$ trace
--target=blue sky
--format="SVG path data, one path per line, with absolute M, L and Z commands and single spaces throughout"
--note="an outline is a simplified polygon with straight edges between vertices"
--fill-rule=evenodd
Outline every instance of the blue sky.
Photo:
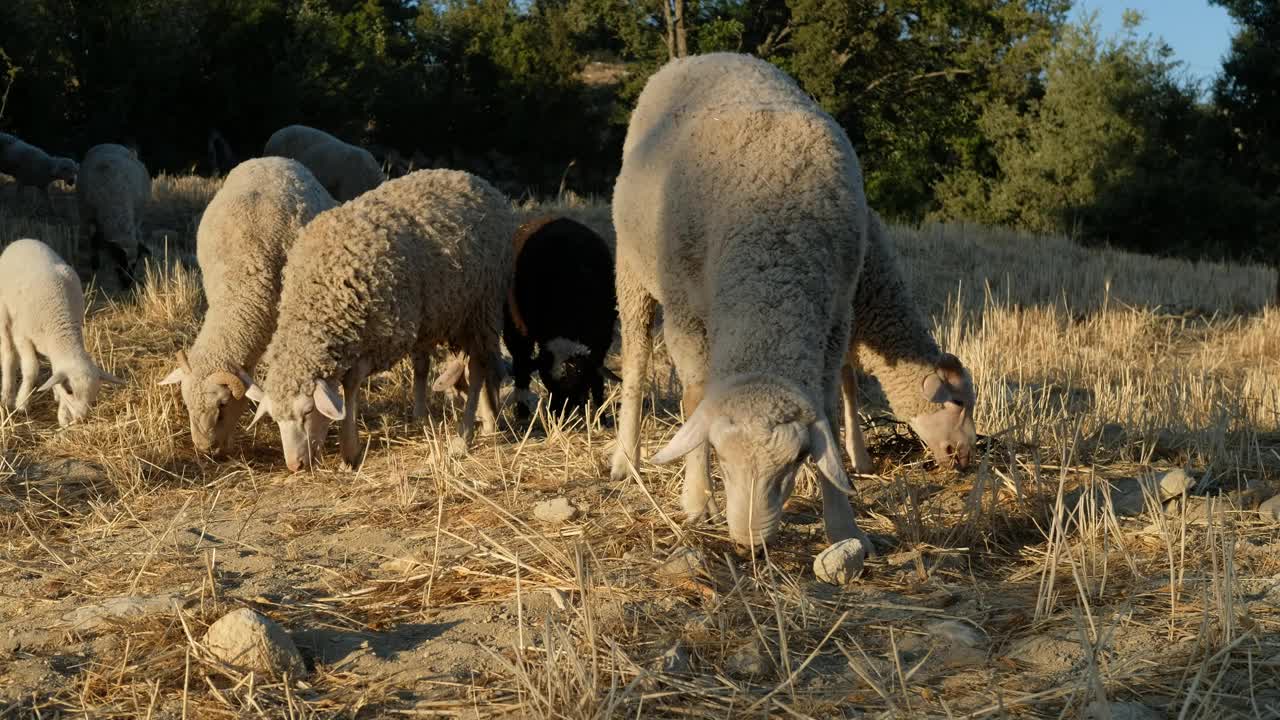
M 1161 37 L 1173 48 L 1176 58 L 1184 62 L 1184 69 L 1193 76 L 1206 81 L 1211 80 L 1219 71 L 1222 57 L 1229 49 L 1231 37 L 1234 29 L 1232 21 L 1224 9 L 1209 4 L 1208 0 L 1076 0 L 1071 15 L 1072 20 L 1080 19 L 1087 12 L 1097 10 L 1103 36 L 1113 35 L 1122 27 L 1122 14 L 1125 9 L 1133 9 L 1143 13 L 1144 21 L 1138 32 Z

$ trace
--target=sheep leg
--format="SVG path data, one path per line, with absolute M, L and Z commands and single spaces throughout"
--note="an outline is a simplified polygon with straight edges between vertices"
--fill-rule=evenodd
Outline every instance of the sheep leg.
M 450 445 L 450 454 L 454 456 L 464 455 L 468 444 L 473 434 L 477 410 L 483 386 L 489 384 L 481 380 L 487 378 L 487 367 L 488 361 L 486 355 L 483 351 L 469 353 L 468 362 L 468 372 L 471 380 L 468 384 L 467 397 L 458 431 L 458 437 L 454 438 Z
M 821 477 L 819 483 L 822 493 L 824 528 L 829 541 L 833 543 L 850 538 L 859 538 L 867 555 L 874 555 L 875 551 L 869 537 L 858 527 L 849 498 L 829 481 Z M 839 429 L 836 425 L 841 399 L 841 383 L 845 352 L 848 346 L 849 330 L 838 325 L 830 330 L 823 379 L 823 391 L 824 410 L 828 422 L 832 424 L 833 436 Z M 856 428 L 856 421 L 851 427 Z
M 535 347 L 533 342 L 516 328 L 508 318 L 504 332 L 504 340 L 512 358 L 512 373 L 514 384 L 514 393 L 512 397 L 517 401 L 514 410 L 517 419 L 523 421 L 529 418 L 531 409 L 525 404 L 525 399 L 529 397 L 529 391 L 534 365 L 533 357 Z
M 874 470 L 857 415 L 857 383 L 855 369 L 846 363 L 841 370 L 841 386 L 842 390 L 845 432 L 845 449 L 853 465 L 854 472 L 858 474 L 869 474 Z
M 427 417 L 427 406 L 428 388 L 430 381 L 431 360 L 429 354 L 423 352 L 413 357 L 413 369 L 414 373 L 413 388 L 413 420 L 422 421 Z
M 22 411 L 26 410 L 38 376 L 40 367 L 37 353 L 33 344 L 28 341 L 22 341 L 17 344 L 20 361 L 22 378 L 17 394 L 16 409 Z
M 656 310 L 656 301 L 633 276 L 624 262 L 619 262 L 616 271 L 616 286 L 621 325 L 622 366 L 621 416 L 618 421 L 619 431 L 612 459 L 611 476 L 612 481 L 619 481 L 629 476 L 631 467 L 639 467 L 640 429 L 644 384 L 647 378 L 651 341 L 650 335 Z
M 500 359 L 496 351 L 480 353 L 480 357 L 487 359 L 483 367 L 483 374 L 472 374 L 478 381 L 483 380 L 483 386 L 479 404 L 479 411 L 483 432 L 487 435 L 495 434 L 498 430 L 497 420 L 499 407 L 498 394 L 502 379 L 502 375 L 498 363 Z
M 368 374 L 363 362 L 358 364 L 349 370 L 343 378 L 343 388 L 345 413 L 341 421 L 340 436 L 340 452 L 345 463 L 352 469 L 358 468 L 361 458 L 361 446 L 358 435 L 357 419 L 359 411 L 359 398 L 360 388 Z
M 15 408 L 16 390 L 16 384 L 19 373 L 19 364 L 18 355 L 13 341 L 11 328 L 5 325 L 0 327 L 0 372 L 2 376 L 0 383 L 0 399 L 5 410 L 11 411 Z
M 691 416 L 703 399 L 709 356 L 704 326 L 695 319 L 670 313 L 664 323 L 664 334 L 670 354 L 683 386 L 682 409 L 685 419 Z M 681 502 L 688 523 L 696 523 L 717 512 L 711 488 L 710 475 L 710 444 L 708 441 L 685 457 L 684 477 Z

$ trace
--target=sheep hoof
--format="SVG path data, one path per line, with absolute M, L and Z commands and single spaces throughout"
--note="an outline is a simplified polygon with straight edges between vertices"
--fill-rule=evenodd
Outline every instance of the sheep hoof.
M 448 444 L 448 453 L 451 458 L 458 458 L 465 457 L 468 453 L 468 442 L 459 436 L 456 436 L 449 439 Z
M 628 460 L 625 453 L 619 449 L 614 452 L 612 459 L 612 466 L 610 476 L 611 481 L 617 482 L 625 480 L 630 476 L 631 468 L 631 464 Z

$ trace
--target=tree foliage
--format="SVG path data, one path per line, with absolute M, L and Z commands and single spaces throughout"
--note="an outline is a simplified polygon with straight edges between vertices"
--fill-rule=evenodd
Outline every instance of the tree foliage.
M 1280 114 L 1280 11 L 1272 0 L 1215 0 L 1236 18 L 1240 29 L 1211 94 L 1185 79 L 1163 43 L 1141 35 L 1137 16 L 1120 36 L 1103 38 L 1094 22 L 1067 23 L 1068 0 L 308 0 L 8 0 L 0 37 L 0 127 L 57 152 L 78 154 L 99 141 L 135 143 L 153 169 L 183 170 L 203 166 L 208 132 L 217 128 L 243 157 L 255 155 L 271 131 L 293 122 L 312 124 L 383 152 L 393 148 L 420 165 L 460 167 L 484 174 L 513 192 L 609 192 L 629 111 L 648 76 L 672 56 L 725 50 L 758 54 L 786 70 L 847 129 L 863 162 L 869 195 L 877 210 L 897 219 L 962 218 L 1038 230 L 1076 232 L 1083 238 L 1156 252 L 1256 255 L 1280 249 L 1280 142 L 1275 125 Z

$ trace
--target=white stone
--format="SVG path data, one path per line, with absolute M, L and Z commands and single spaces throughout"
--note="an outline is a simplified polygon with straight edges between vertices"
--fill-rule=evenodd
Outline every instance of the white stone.
M 1175 469 L 1160 476 L 1158 480 L 1160 499 L 1164 501 L 1185 495 L 1195 486 L 1197 480 L 1182 469 Z
M 1263 502 L 1258 506 L 1257 511 L 1264 520 L 1276 521 L 1280 521 L 1280 494 Z
M 861 575 L 866 554 L 862 542 L 856 538 L 849 538 L 835 543 L 823 551 L 814 559 L 813 568 L 816 576 L 822 581 L 833 585 L 844 586 Z
M 225 615 L 210 626 L 203 641 L 213 655 L 229 665 L 247 671 L 252 671 L 272 677 L 281 677 L 286 673 L 293 678 L 301 677 L 305 672 L 305 664 L 296 646 L 286 631 L 273 621 L 247 608 L 241 608 Z
M 672 555 L 656 569 L 657 574 L 669 578 L 693 578 L 705 570 L 705 559 L 701 551 L 693 548 L 682 547 L 674 551 Z
M 179 596 L 171 594 L 150 596 L 123 596 L 109 599 L 102 602 L 77 608 L 63 615 L 60 619 L 74 630 L 86 630 L 96 628 L 112 619 L 137 618 L 145 615 L 170 611 Z
M 539 502 L 534 507 L 533 514 L 538 520 L 549 523 L 562 523 L 573 519 L 577 513 L 577 508 L 572 505 L 567 498 L 557 497 L 553 499 Z

